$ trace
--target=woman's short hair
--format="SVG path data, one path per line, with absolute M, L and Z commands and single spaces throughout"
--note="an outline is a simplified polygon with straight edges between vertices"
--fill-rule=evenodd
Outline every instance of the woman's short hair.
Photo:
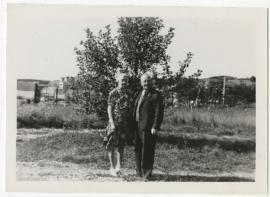
M 130 76 L 126 73 L 119 73 L 116 78 L 117 82 L 118 82 L 124 78 L 127 77 L 128 77 Z

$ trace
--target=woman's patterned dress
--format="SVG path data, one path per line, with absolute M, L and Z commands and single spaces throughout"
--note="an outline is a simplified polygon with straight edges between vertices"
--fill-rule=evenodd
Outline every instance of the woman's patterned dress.
M 105 143 L 106 149 L 112 149 L 116 147 L 124 146 L 126 144 L 130 144 L 132 140 L 132 112 L 133 100 L 131 92 L 127 90 L 123 90 L 119 88 L 115 88 L 110 92 L 108 100 L 108 106 L 109 104 L 112 108 L 112 113 L 113 119 L 116 129 L 114 133 L 111 133 L 110 124 L 108 125 L 107 130 L 107 134 L 108 140 L 106 144 Z

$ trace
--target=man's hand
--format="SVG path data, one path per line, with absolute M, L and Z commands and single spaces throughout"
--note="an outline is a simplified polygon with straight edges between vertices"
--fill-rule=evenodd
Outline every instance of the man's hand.
M 151 134 L 154 135 L 158 134 L 157 133 L 157 129 L 153 128 L 151 130 Z
M 116 128 L 114 124 L 111 124 L 111 130 L 114 131 L 115 131 Z

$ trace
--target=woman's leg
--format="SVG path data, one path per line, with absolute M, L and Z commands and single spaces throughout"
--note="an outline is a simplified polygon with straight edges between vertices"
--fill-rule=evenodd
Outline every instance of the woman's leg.
M 119 146 L 116 150 L 116 163 L 115 168 L 116 172 L 118 172 L 122 169 L 121 168 L 123 160 L 123 158 L 124 146 Z
M 108 153 L 108 155 L 110 163 L 110 171 L 111 175 L 116 176 L 114 160 L 114 150 L 109 150 Z

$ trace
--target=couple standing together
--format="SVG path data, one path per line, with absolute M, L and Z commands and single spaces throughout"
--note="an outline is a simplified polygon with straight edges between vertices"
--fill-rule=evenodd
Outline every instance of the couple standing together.
M 153 168 L 155 149 L 157 134 L 163 119 L 164 106 L 163 105 L 163 100 L 160 92 L 155 89 L 153 85 L 156 79 L 154 75 L 144 74 L 141 77 L 141 84 L 142 88 L 137 97 L 134 97 L 128 88 L 129 77 L 125 74 L 120 74 L 118 81 L 118 87 L 110 92 L 108 100 L 108 107 L 109 125 L 107 129 L 107 135 L 104 144 L 108 153 L 111 167 L 110 172 L 113 176 L 117 176 L 120 172 L 123 156 L 124 146 L 127 144 L 135 144 L 136 176 L 143 177 L 146 181 L 151 177 Z

